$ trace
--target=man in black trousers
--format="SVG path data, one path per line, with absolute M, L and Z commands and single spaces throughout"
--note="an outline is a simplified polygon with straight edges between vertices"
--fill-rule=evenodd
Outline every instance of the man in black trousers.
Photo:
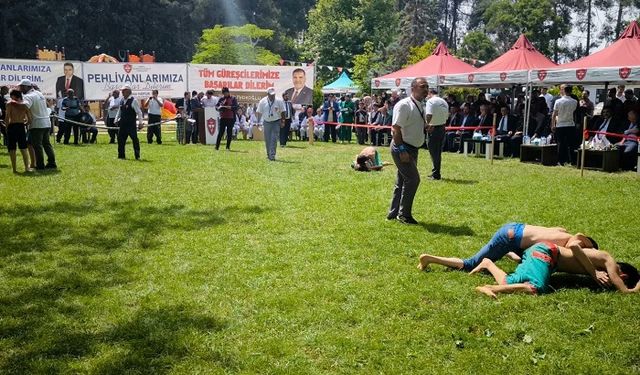
M 132 141 L 136 160 L 140 160 L 140 148 L 137 130 L 143 128 L 143 116 L 138 102 L 131 94 L 131 87 L 126 85 L 121 88 L 121 90 L 123 97 L 122 103 L 116 116 L 115 122 L 118 123 L 118 159 L 125 159 L 125 145 L 128 137 L 131 137 Z M 136 128 L 136 119 L 138 119 L 138 128 Z
M 291 102 L 288 94 L 286 92 L 282 95 L 285 108 L 285 121 L 284 126 L 280 128 L 279 138 L 281 147 L 286 147 L 291 127 L 292 119 L 295 113 Z

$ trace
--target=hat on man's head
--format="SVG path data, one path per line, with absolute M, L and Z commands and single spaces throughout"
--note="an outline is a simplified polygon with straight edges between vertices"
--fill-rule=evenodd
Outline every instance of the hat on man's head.
M 268 89 L 267 92 L 268 95 L 275 95 L 276 91 L 275 88 L 272 87 Z
M 131 91 L 132 90 L 130 86 L 129 85 L 125 85 L 120 88 L 121 92 L 123 90 L 127 90 Z
M 29 86 L 29 87 L 33 86 L 30 80 L 26 79 L 22 79 L 20 83 L 19 82 L 19 86 Z

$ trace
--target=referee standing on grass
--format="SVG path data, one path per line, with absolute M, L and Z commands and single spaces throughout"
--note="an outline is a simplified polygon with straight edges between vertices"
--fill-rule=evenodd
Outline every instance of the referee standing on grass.
M 125 159 L 125 146 L 128 136 L 132 140 L 135 158 L 136 160 L 140 160 L 140 148 L 137 130 L 143 128 L 143 116 L 138 101 L 131 94 L 131 87 L 126 85 L 121 88 L 123 99 L 117 114 L 115 121 L 118 125 L 118 159 Z M 139 122 L 138 128 L 136 128 L 136 121 L 137 117 Z
M 284 102 L 276 98 L 275 94 L 276 92 L 274 88 L 269 88 L 267 91 L 267 96 L 261 99 L 257 106 L 256 113 L 258 121 L 263 120 L 264 137 L 268 161 L 275 161 L 277 144 L 280 132 L 280 128 L 284 127 L 285 121 L 285 111 Z
M 412 217 L 412 206 L 415 195 L 420 182 L 420 175 L 417 167 L 418 151 L 425 141 L 424 131 L 425 127 L 424 106 L 423 101 L 428 91 L 428 84 L 425 78 L 415 78 L 411 84 L 411 96 L 401 100 L 394 107 L 392 121 L 393 133 L 390 147 L 393 160 L 397 168 L 397 176 L 393 192 L 391 205 L 387 217 L 388 221 L 395 219 L 406 224 L 415 224 L 419 223 Z

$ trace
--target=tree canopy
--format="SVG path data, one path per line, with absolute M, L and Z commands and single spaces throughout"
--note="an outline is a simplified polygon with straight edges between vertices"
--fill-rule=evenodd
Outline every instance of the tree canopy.
M 0 58 L 35 58 L 35 45 L 51 48 L 65 46 L 67 59 L 86 60 L 97 53 L 107 53 L 117 57 L 124 49 L 136 53 L 140 50 L 156 52 L 157 60 L 163 62 L 208 62 L 277 64 L 281 59 L 289 61 L 313 62 L 318 66 L 346 67 L 353 70 L 354 79 L 364 88 L 373 76 L 390 72 L 417 61 L 428 53 L 425 43 L 433 40 L 445 42 L 452 53 L 458 56 L 488 62 L 508 49 L 521 33 L 525 34 L 540 51 L 558 62 L 581 57 L 598 47 L 617 38 L 627 24 L 639 14 L 640 0 L 324 0 L 168 0 L 120 2 L 59 0 L 55 2 L 40 0 L 27 1 L 5 0 L 0 3 L 0 26 L 3 31 L 3 41 L 0 45 Z M 317 76 L 329 79 L 328 73 L 320 69 Z
M 192 62 L 197 63 L 238 64 L 276 65 L 281 60 L 280 56 L 259 45 L 263 41 L 273 39 L 274 31 L 260 28 L 252 24 L 247 24 L 240 27 L 236 26 L 224 27 L 218 24 L 213 28 L 203 30 L 201 39 L 197 46 Z

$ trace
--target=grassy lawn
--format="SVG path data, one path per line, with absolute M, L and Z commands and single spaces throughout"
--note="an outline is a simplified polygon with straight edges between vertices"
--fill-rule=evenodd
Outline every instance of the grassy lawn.
M 617 258 L 640 266 L 638 219 L 640 180 L 635 174 L 587 172 L 583 179 L 577 169 L 523 164 L 515 160 L 486 161 L 447 153 L 443 160 L 443 181 L 422 181 L 413 210 L 420 227 L 384 221 L 396 170 L 393 166 L 380 173 L 355 173 L 348 166 L 359 145 L 307 144 L 296 142 L 278 152 L 279 162 L 268 163 L 262 142 L 234 141 L 233 152 L 215 151 L 213 147 L 177 145 L 171 138 L 161 146 L 142 144 L 142 162 L 133 161 L 132 147 L 127 145 L 127 161 L 116 160 L 116 148 L 101 134 L 98 146 L 56 146 L 60 172 L 13 176 L 5 149 L 0 150 L 0 373 L 193 374 L 224 373 L 319 374 L 340 373 L 421 374 L 448 373 L 540 373 L 621 374 L 640 373 L 640 296 L 590 290 L 582 278 L 553 277 L 558 292 L 541 296 L 508 295 L 495 301 L 477 294 L 473 287 L 493 281 L 488 275 L 470 275 L 437 267 L 423 274 L 415 268 L 419 254 L 426 251 L 449 256 L 467 256 L 476 252 L 504 222 L 519 221 L 588 233 Z M 428 153 L 421 151 L 419 165 L 424 178 L 430 168 Z M 498 263 L 511 272 L 516 265 L 504 259 Z M 383 160 L 390 160 L 388 150 L 382 149 Z

